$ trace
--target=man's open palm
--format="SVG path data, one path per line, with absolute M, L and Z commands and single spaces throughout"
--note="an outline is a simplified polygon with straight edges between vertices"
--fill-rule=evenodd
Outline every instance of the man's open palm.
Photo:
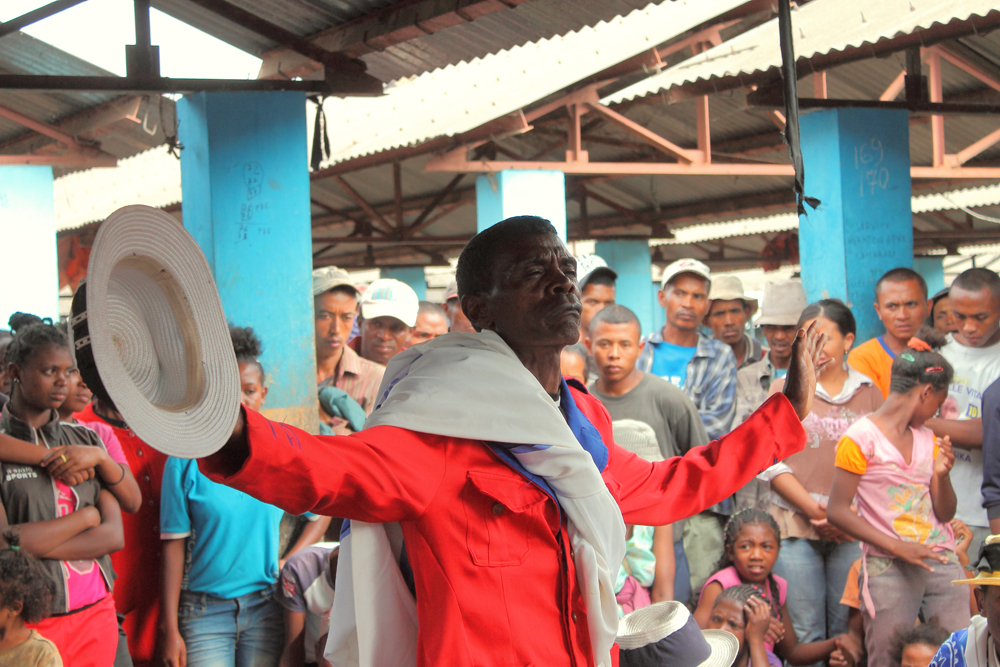
M 827 340 L 827 336 L 819 332 L 814 321 L 805 330 L 801 329 L 797 332 L 792 348 L 792 352 L 783 392 L 798 414 L 800 420 L 804 420 L 811 410 L 814 395 L 821 367 L 819 363 L 820 354 Z

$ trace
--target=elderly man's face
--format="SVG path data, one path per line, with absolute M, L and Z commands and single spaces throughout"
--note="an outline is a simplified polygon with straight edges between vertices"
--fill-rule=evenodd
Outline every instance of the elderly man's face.
M 979 586 L 974 589 L 975 596 L 981 615 L 986 617 L 989 630 L 994 637 L 1000 635 L 1000 586 Z
M 518 238 L 501 249 L 494 265 L 493 292 L 482 295 L 466 295 L 461 305 L 471 321 L 477 328 L 496 331 L 513 348 L 540 346 L 563 346 L 573 344 L 578 340 L 582 307 L 580 293 L 576 281 L 576 261 L 556 235 L 538 235 Z

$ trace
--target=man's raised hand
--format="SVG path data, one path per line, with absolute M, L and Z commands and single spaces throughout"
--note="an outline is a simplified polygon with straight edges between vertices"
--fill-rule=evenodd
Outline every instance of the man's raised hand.
M 792 352 L 783 392 L 792 405 L 801 420 L 804 420 L 811 410 L 819 373 L 822 367 L 819 361 L 822 349 L 827 341 L 827 336 L 819 332 L 815 320 L 805 329 L 799 329 L 792 346 Z

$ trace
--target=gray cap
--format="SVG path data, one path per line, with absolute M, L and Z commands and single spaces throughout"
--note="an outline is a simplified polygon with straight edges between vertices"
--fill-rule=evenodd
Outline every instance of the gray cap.
M 338 286 L 347 286 L 358 292 L 349 275 L 346 271 L 335 266 L 330 266 L 317 269 L 312 272 L 313 290 L 313 295 L 317 296 Z
M 650 462 L 655 462 L 664 460 L 658 444 L 655 432 L 647 423 L 631 419 L 623 419 L 612 421 L 613 435 L 616 444 L 625 449 Z
M 584 254 L 577 257 L 577 266 L 578 284 L 581 290 L 586 286 L 590 279 L 597 275 L 602 274 L 609 276 L 612 280 L 617 280 L 617 273 L 607 265 L 607 262 L 601 257 L 595 254 Z
M 765 287 L 761 312 L 757 325 L 795 326 L 807 305 L 806 296 L 800 280 L 791 279 L 768 284 Z

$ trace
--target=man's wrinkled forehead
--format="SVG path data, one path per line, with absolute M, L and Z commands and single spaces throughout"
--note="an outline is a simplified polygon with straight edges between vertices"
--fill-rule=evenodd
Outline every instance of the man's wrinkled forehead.
M 494 267 L 493 283 L 495 287 L 507 284 L 515 275 L 518 270 L 537 264 L 541 265 L 548 264 L 554 259 L 561 263 L 576 265 L 576 261 L 560 238 L 553 234 L 546 234 L 520 237 L 505 245 L 501 250 Z

